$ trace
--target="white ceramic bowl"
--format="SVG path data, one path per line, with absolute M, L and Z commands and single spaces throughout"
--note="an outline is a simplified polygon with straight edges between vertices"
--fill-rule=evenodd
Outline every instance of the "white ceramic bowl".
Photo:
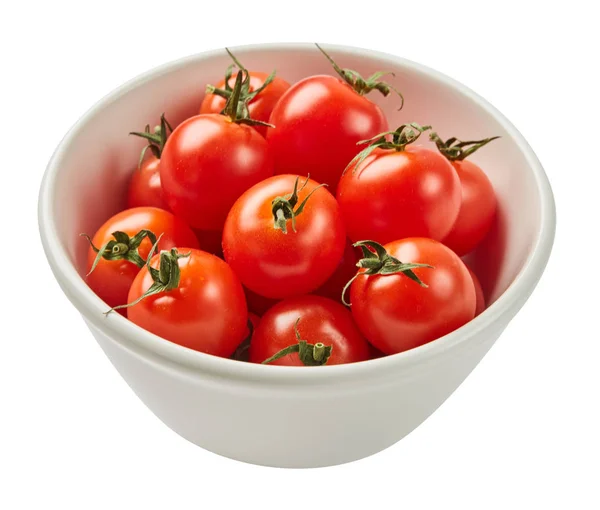
M 392 127 L 411 121 L 433 125 L 442 137 L 457 136 L 464 139 L 503 136 L 472 157 L 488 174 L 498 194 L 500 213 L 492 234 L 478 250 L 473 262 L 480 275 L 491 306 L 481 315 L 457 331 L 424 346 L 397 355 L 350 365 L 303 368 L 253 365 L 210 356 L 175 345 L 141 329 L 118 314 L 102 315 L 107 307 L 88 287 L 81 276 L 87 247 L 79 232 L 94 232 L 103 221 L 122 206 L 122 191 L 137 160 L 142 142 L 127 136 L 128 131 L 156 121 L 163 110 L 174 124 L 197 112 L 206 83 L 219 80 L 230 61 L 224 51 L 212 51 L 167 64 L 127 83 L 100 101 L 78 121 L 59 145 L 48 166 L 40 191 L 39 221 L 42 240 L 49 263 L 61 287 L 83 317 L 109 359 L 143 402 L 168 426 L 193 443 L 221 455 L 256 464 L 286 467 L 313 467 L 337 464 L 362 458 L 394 444 L 424 421 L 461 383 L 483 357 L 533 291 L 547 263 L 554 237 L 555 213 L 552 191 L 539 161 L 519 132 L 492 106 L 464 86 L 435 71 L 391 55 L 347 47 L 327 47 L 339 64 L 367 75 L 377 70 L 394 71 L 395 83 L 405 96 L 405 108 L 398 113 L 396 98 L 370 97 L 384 108 Z M 269 71 L 273 68 L 290 82 L 315 73 L 333 74 L 329 64 L 312 44 L 286 44 L 239 47 L 232 50 L 248 68 Z

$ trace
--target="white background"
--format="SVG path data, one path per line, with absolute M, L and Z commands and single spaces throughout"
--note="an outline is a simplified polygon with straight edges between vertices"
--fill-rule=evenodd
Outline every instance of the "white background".
M 0 167 L 1 280 L 0 403 L 0 509 L 92 509 L 283 508 L 580 509 L 600 508 L 600 427 L 599 236 L 600 39 L 591 1 L 549 2 L 428 1 L 424 2 L 245 2 L 56 2 L 11 3 L 3 8 L 0 36 L 3 74 L 1 88 L 2 137 Z M 539 287 L 494 348 L 462 386 L 429 420 L 397 445 L 371 458 L 332 469 L 293 471 L 256 467 L 221 458 L 191 445 L 166 428 L 137 399 L 110 364 L 56 284 L 44 258 L 37 231 L 36 206 L 38 188 L 46 162 L 64 133 L 95 101 L 135 75 L 167 61 L 211 48 L 269 41 L 315 41 L 353 45 L 391 52 L 435 68 L 470 86 L 506 114 L 530 142 L 549 174 L 557 200 L 558 226 L 555 250 Z

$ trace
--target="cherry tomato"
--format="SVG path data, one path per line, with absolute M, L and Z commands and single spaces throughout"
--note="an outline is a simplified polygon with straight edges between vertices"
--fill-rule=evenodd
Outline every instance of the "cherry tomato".
M 394 142 L 377 141 L 365 150 L 371 151 L 364 159 L 349 167 L 340 180 L 337 197 L 349 237 L 356 242 L 370 238 L 382 244 L 407 237 L 427 237 L 437 240 L 443 239 L 450 231 L 459 213 L 461 197 L 460 181 L 456 172 L 448 160 L 438 152 L 420 146 L 406 145 L 418 137 L 417 129 L 427 129 L 416 125 L 403 125 L 396 132 Z
M 153 154 L 144 160 L 140 168 L 134 171 L 131 178 L 128 190 L 127 204 L 128 208 L 148 206 L 157 207 L 168 211 L 168 205 L 164 199 L 161 184 L 159 167 L 160 161 Z
M 179 282 L 177 287 L 145 297 L 135 304 L 131 304 L 141 298 L 155 282 L 147 267 L 142 268 L 131 286 L 127 302 L 131 305 L 127 310 L 128 319 L 147 330 L 172 342 L 202 352 L 224 357 L 230 357 L 246 335 L 248 314 L 242 286 L 230 267 L 222 260 L 201 250 L 180 248 L 178 258 L 171 257 L 171 264 L 177 264 L 179 272 Z M 161 257 L 169 256 L 169 252 L 153 256 L 150 266 L 156 269 L 160 267 Z
M 281 300 L 277 299 L 267 298 L 256 293 L 245 287 L 244 287 L 248 308 L 252 312 L 258 316 L 262 316 L 270 308 L 275 304 Z
M 424 238 L 409 238 L 389 243 L 383 247 L 387 253 L 385 256 L 377 255 L 382 266 L 378 269 L 388 274 L 364 274 L 368 269 L 362 269 L 350 287 L 351 308 L 353 316 L 360 330 L 375 347 L 386 354 L 394 354 L 419 346 L 436 339 L 460 327 L 474 317 L 476 304 L 475 288 L 467 267 L 454 252 L 439 242 Z M 390 270 L 399 267 L 398 263 L 410 263 L 427 264 L 434 267 L 419 267 L 412 269 L 412 275 L 427 286 L 422 286 L 411 278 L 408 273 L 389 274 Z
M 461 256 L 470 252 L 481 242 L 491 228 L 496 212 L 497 202 L 493 187 L 488 177 L 478 166 L 465 159 L 482 147 L 500 137 L 493 137 L 481 140 L 465 142 L 452 137 L 444 142 L 436 133 L 430 133 L 430 139 L 435 142 L 441 154 L 449 160 L 455 169 L 459 177 L 461 185 L 461 204 L 459 213 L 451 230 L 441 241 Z
M 357 268 L 356 264 L 359 259 L 357 251 L 349 240 L 347 240 L 343 255 L 335 271 L 329 279 L 313 293 L 329 298 L 340 303 L 343 290 L 347 282 L 356 274 Z
M 469 268 L 468 269 L 474 284 L 476 295 L 476 306 L 475 317 L 485 310 L 486 306 L 484 293 L 480 282 L 478 278 L 474 272 Z
M 152 207 L 140 207 L 123 211 L 115 215 L 105 222 L 95 234 L 92 240 L 93 245 L 99 249 L 113 239 L 112 233 L 121 231 L 131 238 L 143 230 L 150 230 L 157 238 L 161 236 L 158 245 L 158 250 L 167 250 L 177 246 L 183 247 L 198 248 L 198 242 L 196 237 L 189 227 L 181 220 L 168 211 Z M 111 308 L 126 303 L 129 290 L 134 279 L 147 257 L 152 247 L 152 243 L 149 238 L 144 238 L 138 248 L 133 251 L 123 248 L 121 257 L 114 260 L 108 260 L 101 258 L 94 269 L 86 278 L 87 283 L 97 295 L 107 303 Z M 88 272 L 92 267 L 94 262 L 97 257 L 97 253 L 91 246 L 88 252 L 87 266 Z M 138 264 L 131 261 L 136 251 L 138 255 Z
M 302 296 L 286 299 L 275 305 L 262 317 L 250 344 L 250 362 L 261 363 L 282 350 L 294 345 L 298 345 L 299 340 L 297 334 L 310 345 L 323 344 L 323 349 L 332 348 L 328 360 L 309 360 L 317 362 L 311 364 L 324 364 L 333 365 L 367 360 L 370 356 L 370 347 L 353 322 L 352 315 L 343 305 L 319 296 Z M 304 365 L 298 352 L 293 352 L 269 363 L 277 365 L 300 366 Z M 307 347 L 310 351 L 309 356 L 312 357 L 312 347 Z
M 189 118 L 176 128 L 167 141 L 161 157 L 160 174 L 165 197 L 171 210 L 195 228 L 216 231 L 221 229 L 229 210 L 237 198 L 248 188 L 273 174 L 273 163 L 266 141 L 258 132 L 248 125 L 234 123 L 226 115 L 208 114 Z
M 261 92 L 249 101 L 248 106 L 250 118 L 268 123 L 270 116 L 275 105 L 287 89 L 290 88 L 290 84 L 281 78 L 276 76 Z M 224 108 L 226 103 L 226 99 L 220 95 L 207 93 L 202 102 L 199 113 L 201 114 L 214 113 L 220 113 Z M 253 92 L 263 86 L 269 74 L 262 72 L 250 71 L 250 75 L 249 92 Z M 267 126 L 256 125 L 255 128 L 262 136 L 266 136 Z M 225 80 L 221 80 L 215 87 L 220 90 L 225 90 Z M 228 80 L 230 89 L 234 87 L 235 77 L 232 77 Z
M 381 109 L 367 98 L 356 93 L 350 85 L 338 78 L 324 75 L 308 77 L 295 84 L 283 95 L 271 113 L 270 122 L 276 127 L 267 129 L 267 139 L 273 152 L 276 174 L 303 174 L 310 172 L 311 177 L 319 182 L 328 184 L 334 194 L 341 174 L 350 161 L 360 150 L 357 142 L 370 138 L 381 132 L 388 130 L 387 121 Z
M 141 132 L 135 132 L 129 133 L 145 139 L 148 143 L 141 152 L 140 159 L 137 170 L 133 172 L 129 185 L 127 201 L 128 208 L 151 206 L 167 210 L 169 209 L 164 197 L 160 177 L 160 157 L 169 132 L 173 130 L 163 114 L 160 120 L 160 124 L 154 128 L 154 132 L 150 132 L 150 125 L 146 126 L 145 131 Z
M 456 170 L 461 182 L 462 197 L 460 210 L 457 218 L 449 234 L 443 239 L 443 243 L 452 249 L 461 256 L 473 250 L 483 239 L 491 228 L 496 213 L 496 196 L 490 180 L 478 166 L 467 160 L 462 161 L 456 161 L 452 163 Z
M 312 180 L 303 178 L 303 183 L 299 184 L 300 177 L 295 175 L 281 175 L 267 179 L 246 191 L 234 205 L 228 215 L 223 234 L 223 249 L 225 258 L 247 288 L 264 297 L 275 299 L 308 293 L 318 288 L 333 274 L 343 254 L 345 243 L 345 234 L 343 224 L 335 198 L 325 189 Z

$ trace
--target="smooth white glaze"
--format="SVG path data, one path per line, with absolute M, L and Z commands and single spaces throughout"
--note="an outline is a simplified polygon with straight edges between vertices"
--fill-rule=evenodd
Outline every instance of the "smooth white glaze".
M 89 288 L 80 275 L 87 247 L 79 232 L 92 232 L 110 215 L 122 207 L 125 184 L 138 159 L 142 142 L 126 135 L 130 131 L 156 122 L 163 110 L 174 124 L 197 112 L 206 83 L 218 81 L 230 62 L 224 50 L 204 53 L 167 64 L 129 82 L 101 100 L 80 119 L 60 143 L 49 164 L 40 190 L 39 219 L 41 236 L 49 263 L 62 289 L 83 316 L 104 352 L 143 402 L 169 427 L 189 440 L 213 452 L 251 463 L 285 467 L 316 467 L 352 461 L 380 451 L 401 439 L 426 419 L 452 393 L 478 363 L 533 291 L 547 263 L 554 237 L 555 213 L 552 191 L 540 163 L 525 140 L 503 115 L 469 89 L 440 73 L 395 56 L 355 48 L 327 46 L 337 63 L 366 75 L 377 70 L 394 71 L 393 83 L 405 94 L 405 108 L 397 112 L 398 99 L 378 97 L 376 91 L 369 96 L 385 110 L 392 128 L 410 121 L 433 125 L 443 138 L 457 136 L 464 139 L 503 136 L 471 158 L 486 170 L 499 196 L 500 212 L 493 232 L 472 258 L 491 305 L 484 313 L 460 329 L 426 345 L 401 354 L 351 365 L 300 368 L 252 365 L 206 355 L 175 345 L 147 332 L 117 314 L 103 315 L 107 307 Z M 315 47 L 307 43 L 240 47 L 231 49 L 247 68 L 269 71 L 276 67 L 280 76 L 292 81 L 316 73 L 333 74 L 329 65 Z

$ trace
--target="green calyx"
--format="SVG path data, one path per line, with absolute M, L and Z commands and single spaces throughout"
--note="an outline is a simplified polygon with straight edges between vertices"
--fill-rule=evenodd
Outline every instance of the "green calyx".
M 245 74 L 247 79 L 243 81 L 241 90 L 240 92 L 241 100 L 248 103 L 264 90 L 274 79 L 276 75 L 276 70 L 273 70 L 263 83 L 261 87 L 253 91 L 250 91 L 250 85 L 249 72 L 232 53 L 228 48 L 225 48 L 234 63 L 229 66 L 228 67 L 225 74 L 224 86 L 223 90 L 212 85 L 207 85 L 206 90 L 206 94 L 214 94 L 229 100 L 233 92 L 233 88 L 228 84 L 233 74 L 234 67 L 236 67 Z
M 434 142 L 441 154 L 451 161 L 462 161 L 479 149 L 494 140 L 495 140 L 501 137 L 497 136 L 475 141 L 462 141 L 454 137 L 450 138 L 444 142 L 437 133 L 433 132 L 429 136 L 430 140 Z
M 421 286 L 426 288 L 427 286 L 413 271 L 413 269 L 420 268 L 428 268 L 433 269 L 433 266 L 427 264 L 413 263 L 403 263 L 396 258 L 388 254 L 385 248 L 380 244 L 374 241 L 367 240 L 354 243 L 353 247 L 360 247 L 364 257 L 356 263 L 357 267 L 365 269 L 365 271 L 361 271 L 351 278 L 345 286 L 342 292 L 342 302 L 347 306 L 351 306 L 351 303 L 347 302 L 345 298 L 347 292 L 351 285 L 357 278 L 362 276 L 403 274 Z
M 164 113 L 160 116 L 160 125 L 156 126 L 152 132 L 148 123 L 143 132 L 130 132 L 129 134 L 143 138 L 148 141 L 148 144 L 142 149 L 137 167 L 140 168 L 144 159 L 146 153 L 149 149 L 157 159 L 160 159 L 169 133 L 173 131 L 173 129 L 167 120 Z
M 381 133 L 370 139 L 359 141 L 356 145 L 363 145 L 368 144 L 366 148 L 359 152 L 350 162 L 344 171 L 353 166 L 353 172 L 376 148 L 400 151 L 405 150 L 406 146 L 415 142 L 420 136 L 424 132 L 432 128 L 429 126 L 422 126 L 414 122 L 407 124 L 403 124 L 396 129 L 398 130 Z M 391 136 L 391 140 L 387 137 Z
M 280 197 L 276 197 L 272 202 L 272 211 L 274 219 L 274 229 L 280 229 L 284 234 L 288 234 L 287 223 L 291 219 L 292 229 L 296 233 L 296 217 L 302 213 L 307 202 L 314 192 L 327 184 L 321 184 L 312 189 L 297 208 L 296 206 L 299 200 L 299 194 L 305 187 L 308 183 L 310 175 L 307 177 L 303 185 L 298 189 L 299 176 L 297 177 L 294 186 L 293 193 Z
M 333 348 L 332 346 L 327 346 L 320 342 L 315 344 L 311 344 L 302 339 L 298 329 L 299 317 L 296 321 L 294 327 L 295 335 L 297 342 L 281 350 L 269 358 L 262 362 L 262 364 L 268 364 L 290 354 L 297 353 L 302 363 L 306 366 L 321 366 L 326 364 L 331 355 Z
M 139 231 L 136 235 L 130 238 L 127 234 L 121 231 L 116 231 L 111 234 L 114 239 L 109 241 L 99 248 L 94 245 L 90 236 L 84 233 L 79 234 L 87 239 L 91 247 L 97 255 L 87 276 L 93 272 L 101 258 L 109 261 L 122 260 L 126 260 L 142 268 L 146 262 L 139 254 L 139 247 L 143 240 L 147 237 L 154 245 L 157 241 L 156 236 L 153 232 L 144 229 Z
M 393 91 L 401 98 L 401 104 L 398 110 L 402 109 L 404 103 L 404 99 L 401 93 L 391 85 L 385 82 L 379 80 L 384 76 L 388 75 L 395 76 L 393 72 L 377 72 L 365 79 L 357 72 L 353 70 L 339 67 L 329 54 L 324 51 L 319 44 L 315 43 L 317 47 L 329 61 L 338 75 L 360 95 L 365 95 L 374 90 L 378 90 L 385 98 Z
M 226 50 L 235 63 L 228 67 L 225 76 L 225 89 L 219 89 L 211 85 L 206 86 L 206 93 L 219 95 L 227 100 L 224 108 L 221 113 L 229 117 L 233 122 L 255 126 L 259 126 L 275 127 L 271 124 L 250 118 L 248 107 L 249 102 L 259 94 L 272 82 L 275 77 L 275 70 L 270 74 L 264 82 L 262 86 L 253 91 L 250 91 L 250 73 L 236 58 L 226 47 Z M 229 86 L 229 81 L 232 76 L 234 67 L 239 68 L 233 89 Z
M 148 256 L 146 263 L 146 267 L 152 278 L 153 284 L 138 298 L 132 302 L 127 304 L 117 306 L 107 311 L 106 314 L 118 309 L 130 307 L 135 305 L 147 297 L 175 289 L 179 286 L 180 280 L 180 271 L 178 259 L 190 256 L 191 252 L 185 254 L 181 254 L 174 248 L 168 251 L 161 251 L 160 258 L 159 269 L 152 268 L 150 263 L 153 256 L 156 251 L 160 237 L 154 244 Z

